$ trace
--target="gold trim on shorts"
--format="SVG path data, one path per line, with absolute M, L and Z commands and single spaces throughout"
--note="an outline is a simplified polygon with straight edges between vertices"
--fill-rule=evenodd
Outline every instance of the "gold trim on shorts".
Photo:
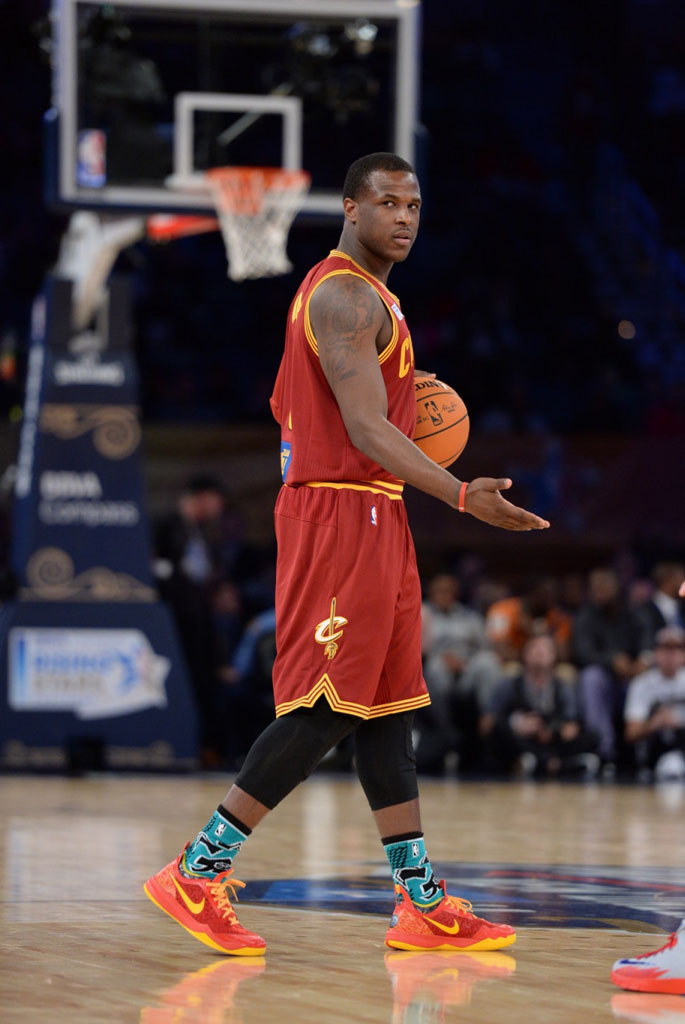
M 387 715 L 411 710 L 431 704 L 430 694 L 426 692 L 417 696 L 370 707 L 340 698 L 328 674 L 325 673 L 309 693 L 302 697 L 276 705 L 276 717 L 280 717 L 300 707 L 312 707 L 320 697 L 324 695 L 332 710 L 356 716 L 366 720 Z

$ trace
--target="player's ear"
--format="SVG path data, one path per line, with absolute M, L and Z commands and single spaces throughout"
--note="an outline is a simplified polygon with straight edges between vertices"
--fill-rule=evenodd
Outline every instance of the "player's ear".
M 358 205 L 356 201 L 348 197 L 343 199 L 343 206 L 345 218 L 356 224 Z

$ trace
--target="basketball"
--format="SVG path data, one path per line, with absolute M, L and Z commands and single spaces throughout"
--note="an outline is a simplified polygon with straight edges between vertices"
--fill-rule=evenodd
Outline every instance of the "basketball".
M 444 467 L 451 465 L 462 454 L 468 439 L 470 426 L 468 411 L 464 402 L 454 389 L 439 380 L 428 378 L 417 378 L 414 383 L 417 406 L 417 417 L 414 442 L 430 459 Z

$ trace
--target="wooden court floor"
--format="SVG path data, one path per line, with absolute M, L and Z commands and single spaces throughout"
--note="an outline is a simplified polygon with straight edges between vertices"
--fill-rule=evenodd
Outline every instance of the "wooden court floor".
M 685 1024 L 685 998 L 622 994 L 608 982 L 613 959 L 654 948 L 685 912 L 685 790 L 673 785 L 658 789 L 607 784 L 468 783 L 452 780 L 422 782 L 424 828 L 432 861 L 485 916 L 515 923 L 519 934 L 517 944 L 501 954 L 391 953 L 382 943 L 393 903 L 384 856 L 358 785 L 351 777 L 314 776 L 265 820 L 242 851 L 235 871 L 248 885 L 238 909 L 241 921 L 267 938 L 267 956 L 251 960 L 223 958 L 195 941 L 144 897 L 141 882 L 166 863 L 205 822 L 224 793 L 229 778 L 205 777 L 94 776 L 82 779 L 0 776 L 1 845 L 0 1020 L 5 1024 L 36 1022 L 175 1024 L 307 1024 L 464 1022 L 542 1024 L 630 1021 Z

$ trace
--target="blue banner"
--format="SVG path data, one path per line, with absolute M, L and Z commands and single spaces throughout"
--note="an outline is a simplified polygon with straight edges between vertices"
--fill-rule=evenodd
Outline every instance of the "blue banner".
M 175 770 L 195 767 L 197 750 L 196 713 L 168 609 L 160 602 L 141 605 L 118 603 L 62 603 L 12 602 L 3 607 L 0 622 L 0 663 L 5 677 L 0 704 L 0 768 L 69 768 L 72 749 L 90 743 L 98 749 L 90 768 Z
M 151 744 L 165 744 L 169 763 L 191 763 L 197 748 L 196 712 L 169 610 L 159 600 L 154 586 L 149 533 L 142 489 L 137 367 L 129 347 L 128 294 L 123 283 L 114 281 L 96 326 L 77 332 L 71 330 L 71 282 L 50 277 L 34 304 L 23 419 L 16 477 L 11 561 L 19 583 L 17 601 L 5 608 L 0 628 L 0 668 L 5 706 L 0 723 L 0 765 L 16 762 L 17 743 L 36 749 L 72 742 L 74 737 L 96 735 L 106 748 L 116 744 L 122 764 L 127 759 L 120 750 L 128 744 L 140 760 Z
M 148 530 L 144 509 L 140 464 L 141 427 L 139 422 L 137 369 L 132 354 L 111 339 L 112 319 L 99 331 L 91 329 L 70 336 L 63 328 L 70 309 L 71 282 L 52 279 L 35 302 L 15 494 L 12 564 L 20 584 L 22 599 L 87 600 L 104 590 L 111 599 L 154 600 Z M 120 304 L 126 297 L 118 290 Z

